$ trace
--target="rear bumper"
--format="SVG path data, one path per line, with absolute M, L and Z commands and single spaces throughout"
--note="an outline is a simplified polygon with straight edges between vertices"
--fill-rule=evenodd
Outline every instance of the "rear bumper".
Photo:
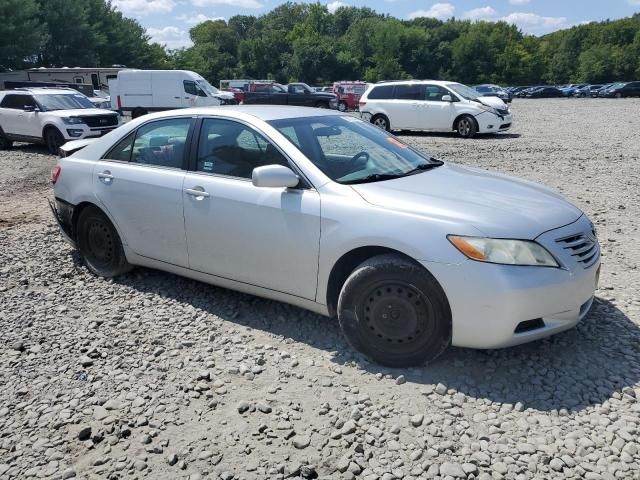
M 73 212 L 74 206 L 57 198 L 55 204 L 49 200 L 49 204 L 54 218 L 60 229 L 61 234 L 66 241 L 73 247 L 75 248 L 76 246 L 72 224 Z

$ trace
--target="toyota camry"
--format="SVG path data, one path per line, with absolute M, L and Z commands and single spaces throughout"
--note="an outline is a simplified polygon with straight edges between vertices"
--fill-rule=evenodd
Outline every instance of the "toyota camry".
M 66 240 L 78 250 L 87 268 L 96 275 L 113 278 L 138 265 L 163 270 L 212 284 L 293 304 L 337 319 L 351 345 L 379 363 L 391 366 L 419 365 L 434 359 L 450 345 L 477 348 L 506 347 L 538 339 L 573 327 L 590 309 L 600 270 L 600 251 L 593 224 L 582 211 L 549 188 L 527 181 L 444 162 L 416 150 L 388 132 L 352 116 L 326 110 L 276 106 L 224 106 L 163 112 L 137 118 L 99 139 L 72 141 L 61 148 L 61 158 L 51 174 L 56 198 L 51 207 Z

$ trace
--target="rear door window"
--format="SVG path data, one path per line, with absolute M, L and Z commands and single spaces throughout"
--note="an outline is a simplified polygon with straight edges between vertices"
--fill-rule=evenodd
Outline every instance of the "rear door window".
M 380 86 L 374 87 L 368 96 L 368 99 L 374 99 L 378 100 L 383 99 L 392 99 L 393 95 L 394 85 L 384 85 Z
M 424 86 L 419 84 L 400 84 L 395 86 L 394 97 L 395 99 L 404 100 L 425 100 L 425 93 Z

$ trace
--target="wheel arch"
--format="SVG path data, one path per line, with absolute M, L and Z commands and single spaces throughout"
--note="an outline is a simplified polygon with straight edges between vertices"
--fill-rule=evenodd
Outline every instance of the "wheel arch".
M 125 250 L 125 254 L 128 252 L 126 239 L 117 223 L 108 211 L 97 203 L 87 200 L 83 200 L 74 206 L 71 220 L 71 224 L 73 239 L 77 241 L 76 235 L 77 231 L 77 223 L 80 213 L 85 209 L 89 207 L 94 207 L 101 211 L 109 220 L 113 225 L 116 230 Z
M 477 131 L 478 129 L 479 131 L 479 124 L 477 120 L 473 114 L 467 112 L 463 112 L 456 116 L 453 122 L 452 127 L 452 131 L 457 129 L 457 125 L 460 119 L 464 117 L 468 117 L 472 118 L 475 123 Z
M 330 316 L 334 318 L 337 314 L 338 299 L 343 286 L 349 276 L 355 269 L 359 265 L 365 261 L 373 257 L 385 254 L 392 254 L 397 255 L 423 269 L 425 267 L 412 257 L 396 249 L 380 246 L 370 245 L 355 248 L 343 254 L 334 264 L 330 272 L 327 283 L 326 294 L 326 304 Z
M 53 129 L 57 130 L 58 132 L 64 136 L 62 132 L 58 126 L 54 123 L 50 122 L 47 122 L 42 128 L 42 136 L 43 140 L 45 139 L 45 135 L 48 130 Z

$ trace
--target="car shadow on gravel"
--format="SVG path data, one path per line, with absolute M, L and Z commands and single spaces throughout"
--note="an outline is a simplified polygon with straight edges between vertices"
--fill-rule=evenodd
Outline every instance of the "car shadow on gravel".
M 368 372 L 372 377 L 380 373 L 395 378 L 401 375 L 420 390 L 429 390 L 440 383 L 449 388 L 473 398 L 514 405 L 520 402 L 526 407 L 542 411 L 562 410 L 576 411 L 607 401 L 627 387 L 637 385 L 640 380 L 640 328 L 613 304 L 597 297 L 588 316 L 575 328 L 548 338 L 520 346 L 496 350 L 481 350 L 450 348 L 432 364 L 420 368 L 390 369 L 370 362 L 347 344 L 336 321 L 287 304 L 233 291 L 151 269 L 137 268 L 132 273 L 115 279 L 115 283 L 149 294 L 187 304 L 234 324 L 262 331 L 311 346 L 330 353 L 332 362 L 347 368 L 355 368 Z M 81 261 L 74 252 L 74 262 L 80 269 Z
M 10 149 L 24 153 L 38 154 L 49 155 L 47 147 L 43 144 L 18 143 L 15 143 Z
M 431 137 L 446 138 L 454 138 L 463 141 L 456 132 L 430 132 L 408 131 L 397 131 L 393 133 L 400 137 L 422 137 L 427 138 Z M 520 138 L 522 134 L 514 133 L 492 133 L 488 134 L 479 134 L 474 139 L 466 139 L 470 141 L 479 140 L 503 140 Z

